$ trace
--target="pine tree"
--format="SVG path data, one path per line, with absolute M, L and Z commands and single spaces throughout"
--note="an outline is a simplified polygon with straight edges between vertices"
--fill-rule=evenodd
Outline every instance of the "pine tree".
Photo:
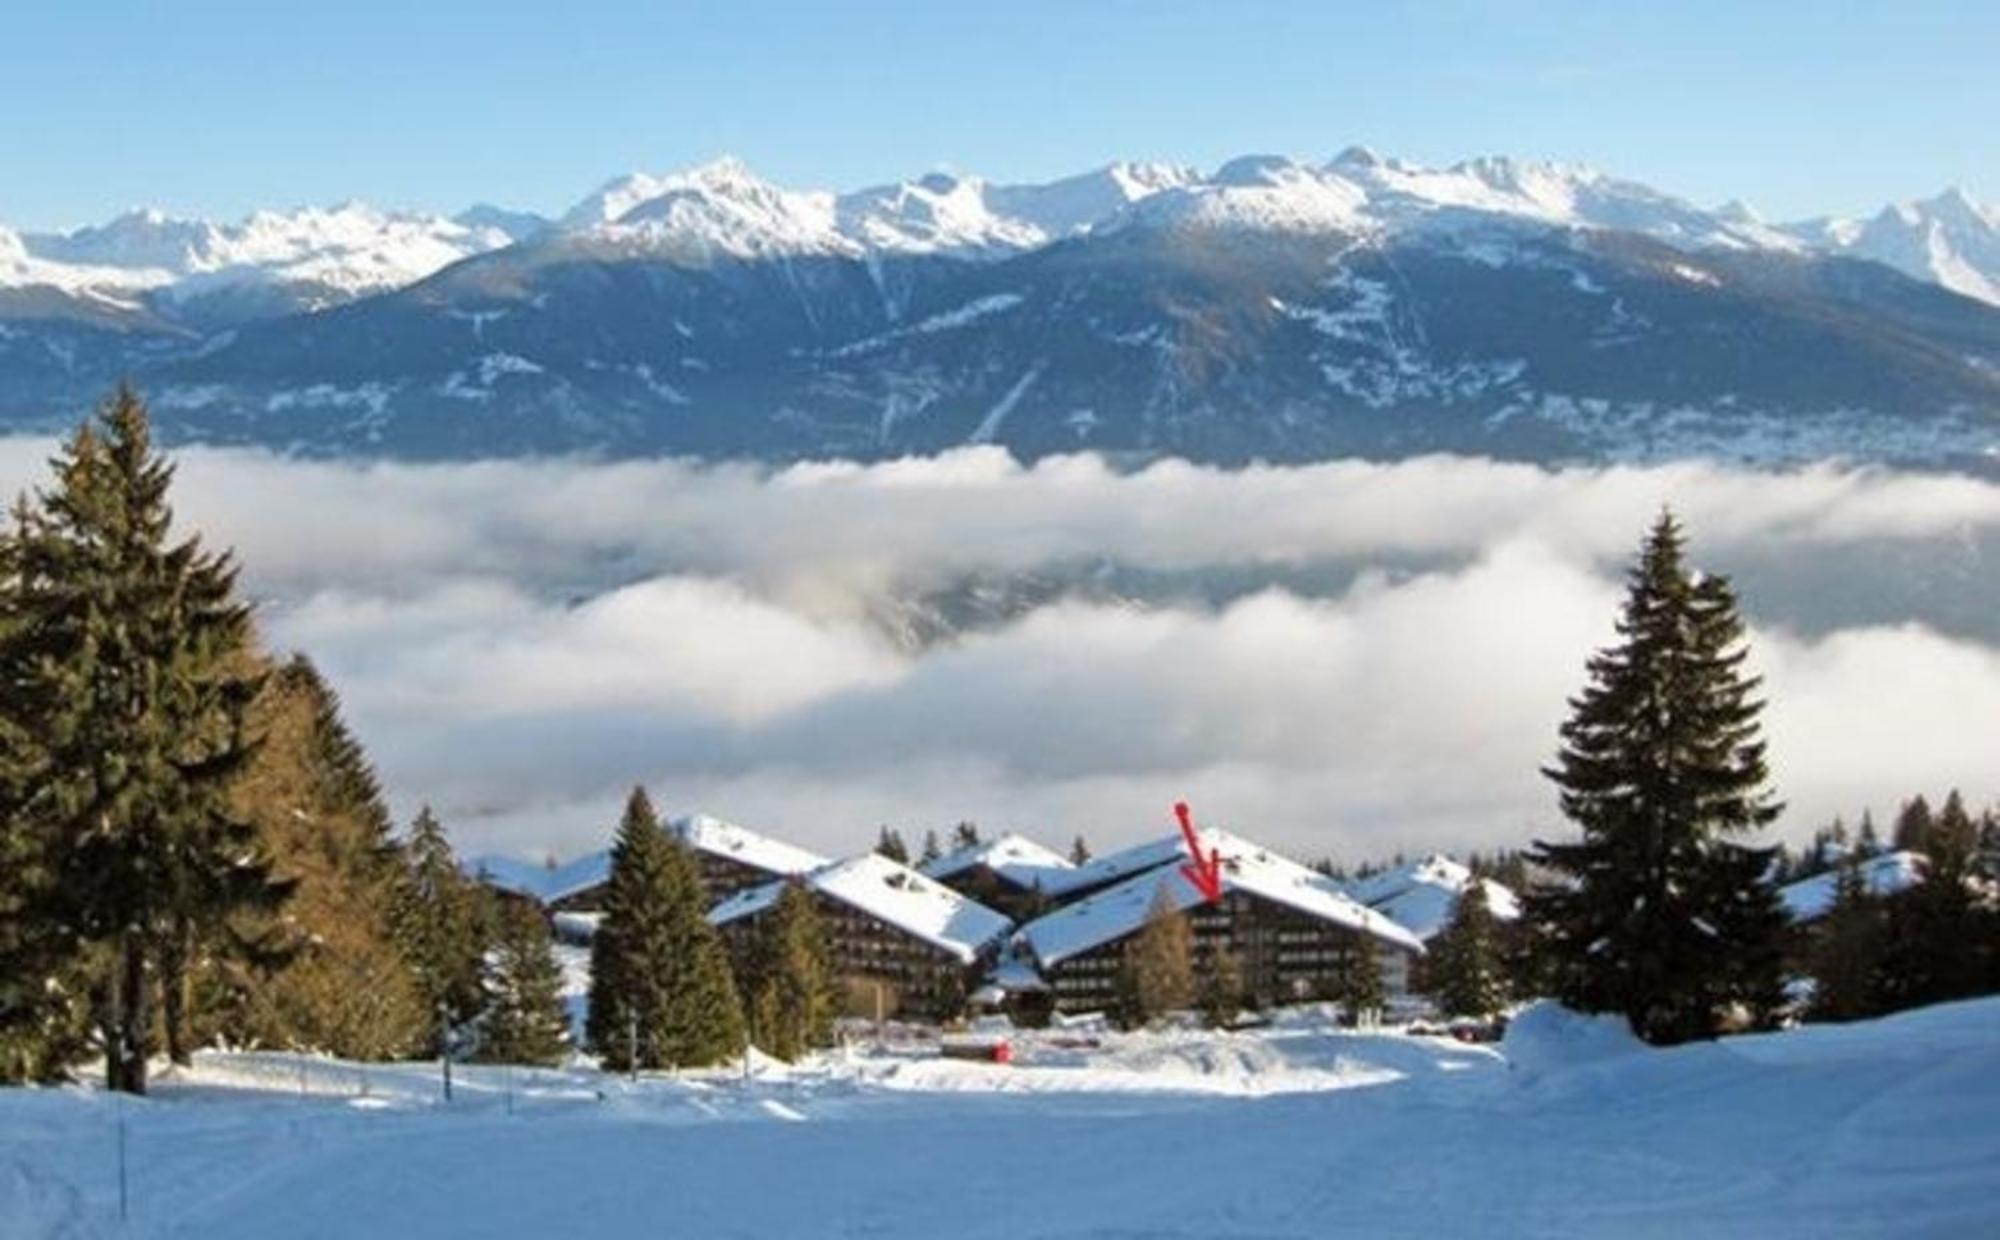
M 943 852 L 939 838 L 935 830 L 926 830 L 922 850 L 917 864 L 919 869 L 942 858 Z
M 660 1043 L 668 1067 L 703 1067 L 744 1052 L 747 1034 L 741 1003 L 725 948 L 716 929 L 707 920 L 709 905 L 694 856 L 677 838 L 669 837 L 673 899 L 675 945 L 667 994 L 669 1002 Z
M 291 902 L 266 930 L 286 951 L 263 968 L 212 970 L 201 980 L 210 993 L 204 1005 L 216 1032 L 239 1044 L 297 1047 L 358 1059 L 394 1058 L 417 1052 L 433 1037 L 438 1018 L 397 938 L 395 918 L 404 898 L 402 855 L 394 843 L 392 822 L 372 766 L 341 716 L 338 697 L 308 660 L 296 655 L 269 674 L 251 712 L 259 751 L 231 792 L 238 812 L 255 824 L 276 873 L 296 884 Z
M 1855 852 L 1864 860 L 1876 857 L 1883 853 L 1882 844 L 1870 811 L 1864 810 L 1857 831 Z
M 669 845 L 644 789 L 635 788 L 630 796 L 611 853 L 603 916 L 591 941 L 591 975 L 586 1024 L 586 1039 L 608 1068 L 658 1067 L 664 1060 L 657 1035 L 666 1010 L 665 987 L 673 945 L 670 922 Z
M 39 634 L 24 594 L 16 532 L 34 519 L 24 500 L 14 513 L 13 528 L 0 532 L 0 1084 L 57 1081 L 69 1064 L 86 1057 L 89 1019 L 87 997 L 76 962 L 82 945 L 62 921 L 43 915 L 54 899 L 52 843 L 24 811 L 36 792 L 43 754 L 33 721 L 8 708 L 32 682 Z
M 1543 772 L 1560 787 L 1563 812 L 1583 833 L 1576 844 L 1538 843 L 1533 859 L 1559 880 L 1528 892 L 1529 916 L 1542 942 L 1559 999 L 1576 1008 L 1623 1013 L 1640 1036 L 1659 1044 L 1712 1035 L 1737 1012 L 1766 1025 L 1783 1002 L 1780 949 L 1786 921 L 1772 887 L 1764 881 L 1774 850 L 1741 845 L 1727 838 L 1762 828 L 1779 812 L 1766 789 L 1767 767 L 1758 725 L 1757 679 L 1744 673 L 1743 629 L 1732 590 L 1722 577 L 1693 575 L 1684 563 L 1682 531 L 1670 515 L 1662 514 L 1642 549 L 1617 626 L 1621 641 L 1589 660 L 1589 684 L 1572 705 L 1556 766 Z
M 741 1051 L 744 1041 L 743 1015 L 723 945 L 706 918 L 707 906 L 695 861 L 679 841 L 665 833 L 643 789 L 633 789 L 614 845 L 603 916 L 592 943 L 592 979 L 587 1027 L 588 1041 L 613 1069 L 706 1066 Z
M 1893 846 L 1896 850 L 1923 853 L 1928 851 L 1933 815 L 1927 800 L 1919 794 L 1901 807 L 1892 831 Z
M 1187 917 L 1177 909 L 1163 882 L 1156 894 L 1144 925 L 1126 945 L 1118 974 L 1116 1015 L 1121 1025 L 1128 1029 L 1142 1028 L 1167 1013 L 1187 1009 L 1196 997 L 1192 965 L 1193 939 Z
M 904 865 L 908 865 L 910 860 L 907 844 L 898 832 L 885 825 L 880 828 L 877 844 L 874 850 L 877 854 Z
M 959 851 L 978 847 L 981 842 L 981 837 L 976 824 L 968 820 L 959 822 L 954 828 L 952 842 L 952 851 Z
M 1891 1010 L 1973 996 L 1984 989 L 1988 972 L 1987 954 L 1991 949 L 1992 922 L 1976 890 L 1977 830 L 1955 789 L 1925 829 L 1926 861 L 1923 880 L 1887 899 L 1887 942 L 1883 974 L 1884 1006 Z
M 838 1002 L 828 941 L 812 895 L 802 883 L 788 881 L 773 908 L 760 919 L 743 983 L 755 1041 L 762 1050 L 780 1059 L 793 1062 L 810 1049 L 830 1044 Z
M 1887 934 L 1883 901 L 1868 889 L 1860 856 L 1850 856 L 1835 871 L 1834 897 L 1825 915 L 1812 929 L 1807 963 L 1815 984 L 1809 1015 L 1815 1020 L 1846 1021 L 1877 1015 L 1882 1011 L 1883 959 Z
M 253 827 L 232 812 L 229 787 L 255 751 L 244 720 L 257 688 L 249 609 L 235 598 L 235 569 L 228 556 L 208 553 L 195 537 L 172 543 L 171 465 L 152 451 L 146 408 L 130 388 L 122 388 L 55 460 L 56 486 L 17 508 L 6 568 L 12 651 L 1 735 L 10 783 L 33 790 L 9 808 L 10 830 L 32 838 L 40 875 L 31 916 L 75 935 L 77 976 L 90 990 L 111 1089 L 144 1093 L 155 1029 L 163 1026 L 174 1058 L 189 1056 L 189 980 L 208 957 L 245 947 L 230 930 L 231 919 L 248 910 L 276 910 L 289 889 L 271 876 Z
M 488 935 L 486 892 L 462 873 L 442 826 L 428 805 L 417 814 L 403 847 L 405 866 L 398 915 L 398 938 L 413 968 L 432 1021 L 425 1049 L 430 1056 L 449 1053 L 454 1030 L 477 1016 L 485 1002 L 481 978 Z
M 1484 880 L 1474 879 L 1459 897 L 1445 929 L 1432 941 L 1424 961 L 1428 995 L 1443 1015 L 1482 1018 L 1498 1013 L 1508 1001 L 1508 985 L 1500 924 L 1491 911 Z
M 33 520 L 24 500 L 14 513 L 14 528 L 0 532 L 0 1084 L 54 1081 L 87 1053 L 89 1014 L 86 990 L 78 959 L 82 945 L 63 921 L 45 915 L 55 898 L 52 842 L 24 810 L 32 803 L 44 757 L 33 720 L 8 709 L 32 682 L 39 634 L 25 600 L 16 531 Z
M 562 973 L 553 949 L 548 923 L 539 909 L 521 900 L 508 900 L 497 910 L 495 942 L 486 962 L 483 980 L 486 994 L 486 1013 L 480 1039 L 479 1058 L 489 1062 L 550 1065 L 561 1063 L 569 1049 L 569 1018 L 562 996 Z
M 1082 866 L 1091 860 L 1092 854 L 1083 835 L 1079 834 L 1075 837 L 1069 853 L 1069 859 L 1073 865 Z

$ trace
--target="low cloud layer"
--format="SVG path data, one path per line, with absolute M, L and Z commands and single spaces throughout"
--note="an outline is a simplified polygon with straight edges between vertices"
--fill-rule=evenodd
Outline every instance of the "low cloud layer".
M 1957 783 L 1978 801 L 2000 796 L 2000 650 L 1980 626 L 2000 524 L 2000 487 L 1972 480 L 1832 468 L 1773 476 L 1701 466 L 1555 471 L 1455 459 L 1223 471 L 1171 463 L 1124 475 L 1084 456 L 1024 467 L 986 449 L 874 466 L 704 467 L 677 462 L 354 466 L 194 449 L 183 454 L 176 498 L 185 521 L 239 551 L 273 642 L 309 652 L 333 678 L 401 807 L 436 801 L 467 850 L 575 852 L 602 842 L 624 787 L 643 779 L 667 807 L 710 809 L 832 852 L 860 848 L 883 822 L 914 832 L 966 818 L 1063 842 L 1080 831 L 1101 848 L 1168 828 L 1164 807 L 1186 796 L 1208 817 L 1301 853 L 1357 860 L 1399 849 L 1504 845 L 1558 829 L 1541 766 L 1590 650 L 1610 639 L 1623 562 L 1663 502 L 1691 524 L 1697 560 L 1730 569 L 1753 607 L 1755 664 L 1768 677 L 1770 738 L 1788 832 Z M 972 576 L 986 589 L 1057 566 L 1098 565 L 1230 582 L 1209 596 L 1054 590 L 996 604 L 970 629 L 918 644 L 881 617 Z M 49 443 L 2 441 L 0 483 L 37 482 Z M 1344 565 L 1308 589 L 1299 569 Z

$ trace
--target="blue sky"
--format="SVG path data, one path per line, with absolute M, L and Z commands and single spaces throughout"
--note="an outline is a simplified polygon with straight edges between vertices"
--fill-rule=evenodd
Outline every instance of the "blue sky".
M 1321 159 L 1354 142 L 1425 163 L 1491 152 L 1582 161 L 1710 204 L 1740 194 L 1771 217 L 1858 212 L 1956 184 L 1990 200 L 2000 193 L 2000 5 L 1990 3 L 1527 4 L 1491 1 L 1407 5 L 1308 3 L 738 3 L 701 9 L 658 3 L 232 2 L 139 4 L 70 0 L 10 8 L 0 26 L 0 217 L 14 227 L 67 227 L 141 203 L 202 215 L 359 197 L 387 205 L 453 210 L 480 199 L 553 212 L 620 171 L 669 169 L 732 152 L 783 184 L 849 187 L 950 167 L 1003 179 L 1045 178 L 1128 156 L 1210 165 L 1253 150 Z

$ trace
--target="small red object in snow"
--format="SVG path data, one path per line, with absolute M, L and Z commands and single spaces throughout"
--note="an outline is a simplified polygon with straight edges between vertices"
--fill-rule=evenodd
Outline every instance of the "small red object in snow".
M 1011 1064 L 1013 1058 L 1011 1044 L 1008 1040 L 1003 1039 L 995 1042 L 990 1051 L 992 1062 L 999 1064 Z

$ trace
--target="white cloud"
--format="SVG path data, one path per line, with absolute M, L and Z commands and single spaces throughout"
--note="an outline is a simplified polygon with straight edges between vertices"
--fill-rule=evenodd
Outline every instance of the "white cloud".
M 990 450 L 878 465 L 696 466 L 678 462 L 351 466 L 215 449 L 184 452 L 175 500 L 187 520 L 240 552 L 272 638 L 322 662 L 402 806 L 436 800 L 468 848 L 579 850 L 602 842 L 628 784 L 645 779 L 663 805 L 732 815 L 831 852 L 861 847 L 883 821 L 914 831 L 964 818 L 1107 846 L 1165 828 L 1172 800 L 1302 854 L 1360 859 L 1401 848 L 1510 844 L 1557 827 L 1542 766 L 1589 651 L 1610 638 L 1622 563 L 1662 502 L 1687 517 L 1698 562 L 1736 566 L 1753 608 L 1782 584 L 1790 612 L 1758 621 L 1754 653 L 1769 677 L 1773 761 L 1790 831 L 1956 783 L 1981 802 L 2000 795 L 1990 739 L 2000 733 L 2000 653 L 1980 634 L 1938 628 L 1995 589 L 1980 554 L 2000 536 L 2000 487 L 1974 480 L 1823 468 L 1773 475 L 1696 466 L 1558 471 L 1454 459 L 1224 471 L 1168 462 L 1125 476 L 1081 456 L 1023 467 Z M 1158 572 L 1223 573 L 1238 583 L 1217 607 L 1169 590 L 1147 605 L 1059 596 L 932 645 L 892 644 L 878 618 L 916 590 L 1097 560 Z M 0 482 L 34 482 L 51 445 L 0 440 Z M 1339 561 L 1351 570 L 1295 591 L 1270 585 L 1285 568 Z

